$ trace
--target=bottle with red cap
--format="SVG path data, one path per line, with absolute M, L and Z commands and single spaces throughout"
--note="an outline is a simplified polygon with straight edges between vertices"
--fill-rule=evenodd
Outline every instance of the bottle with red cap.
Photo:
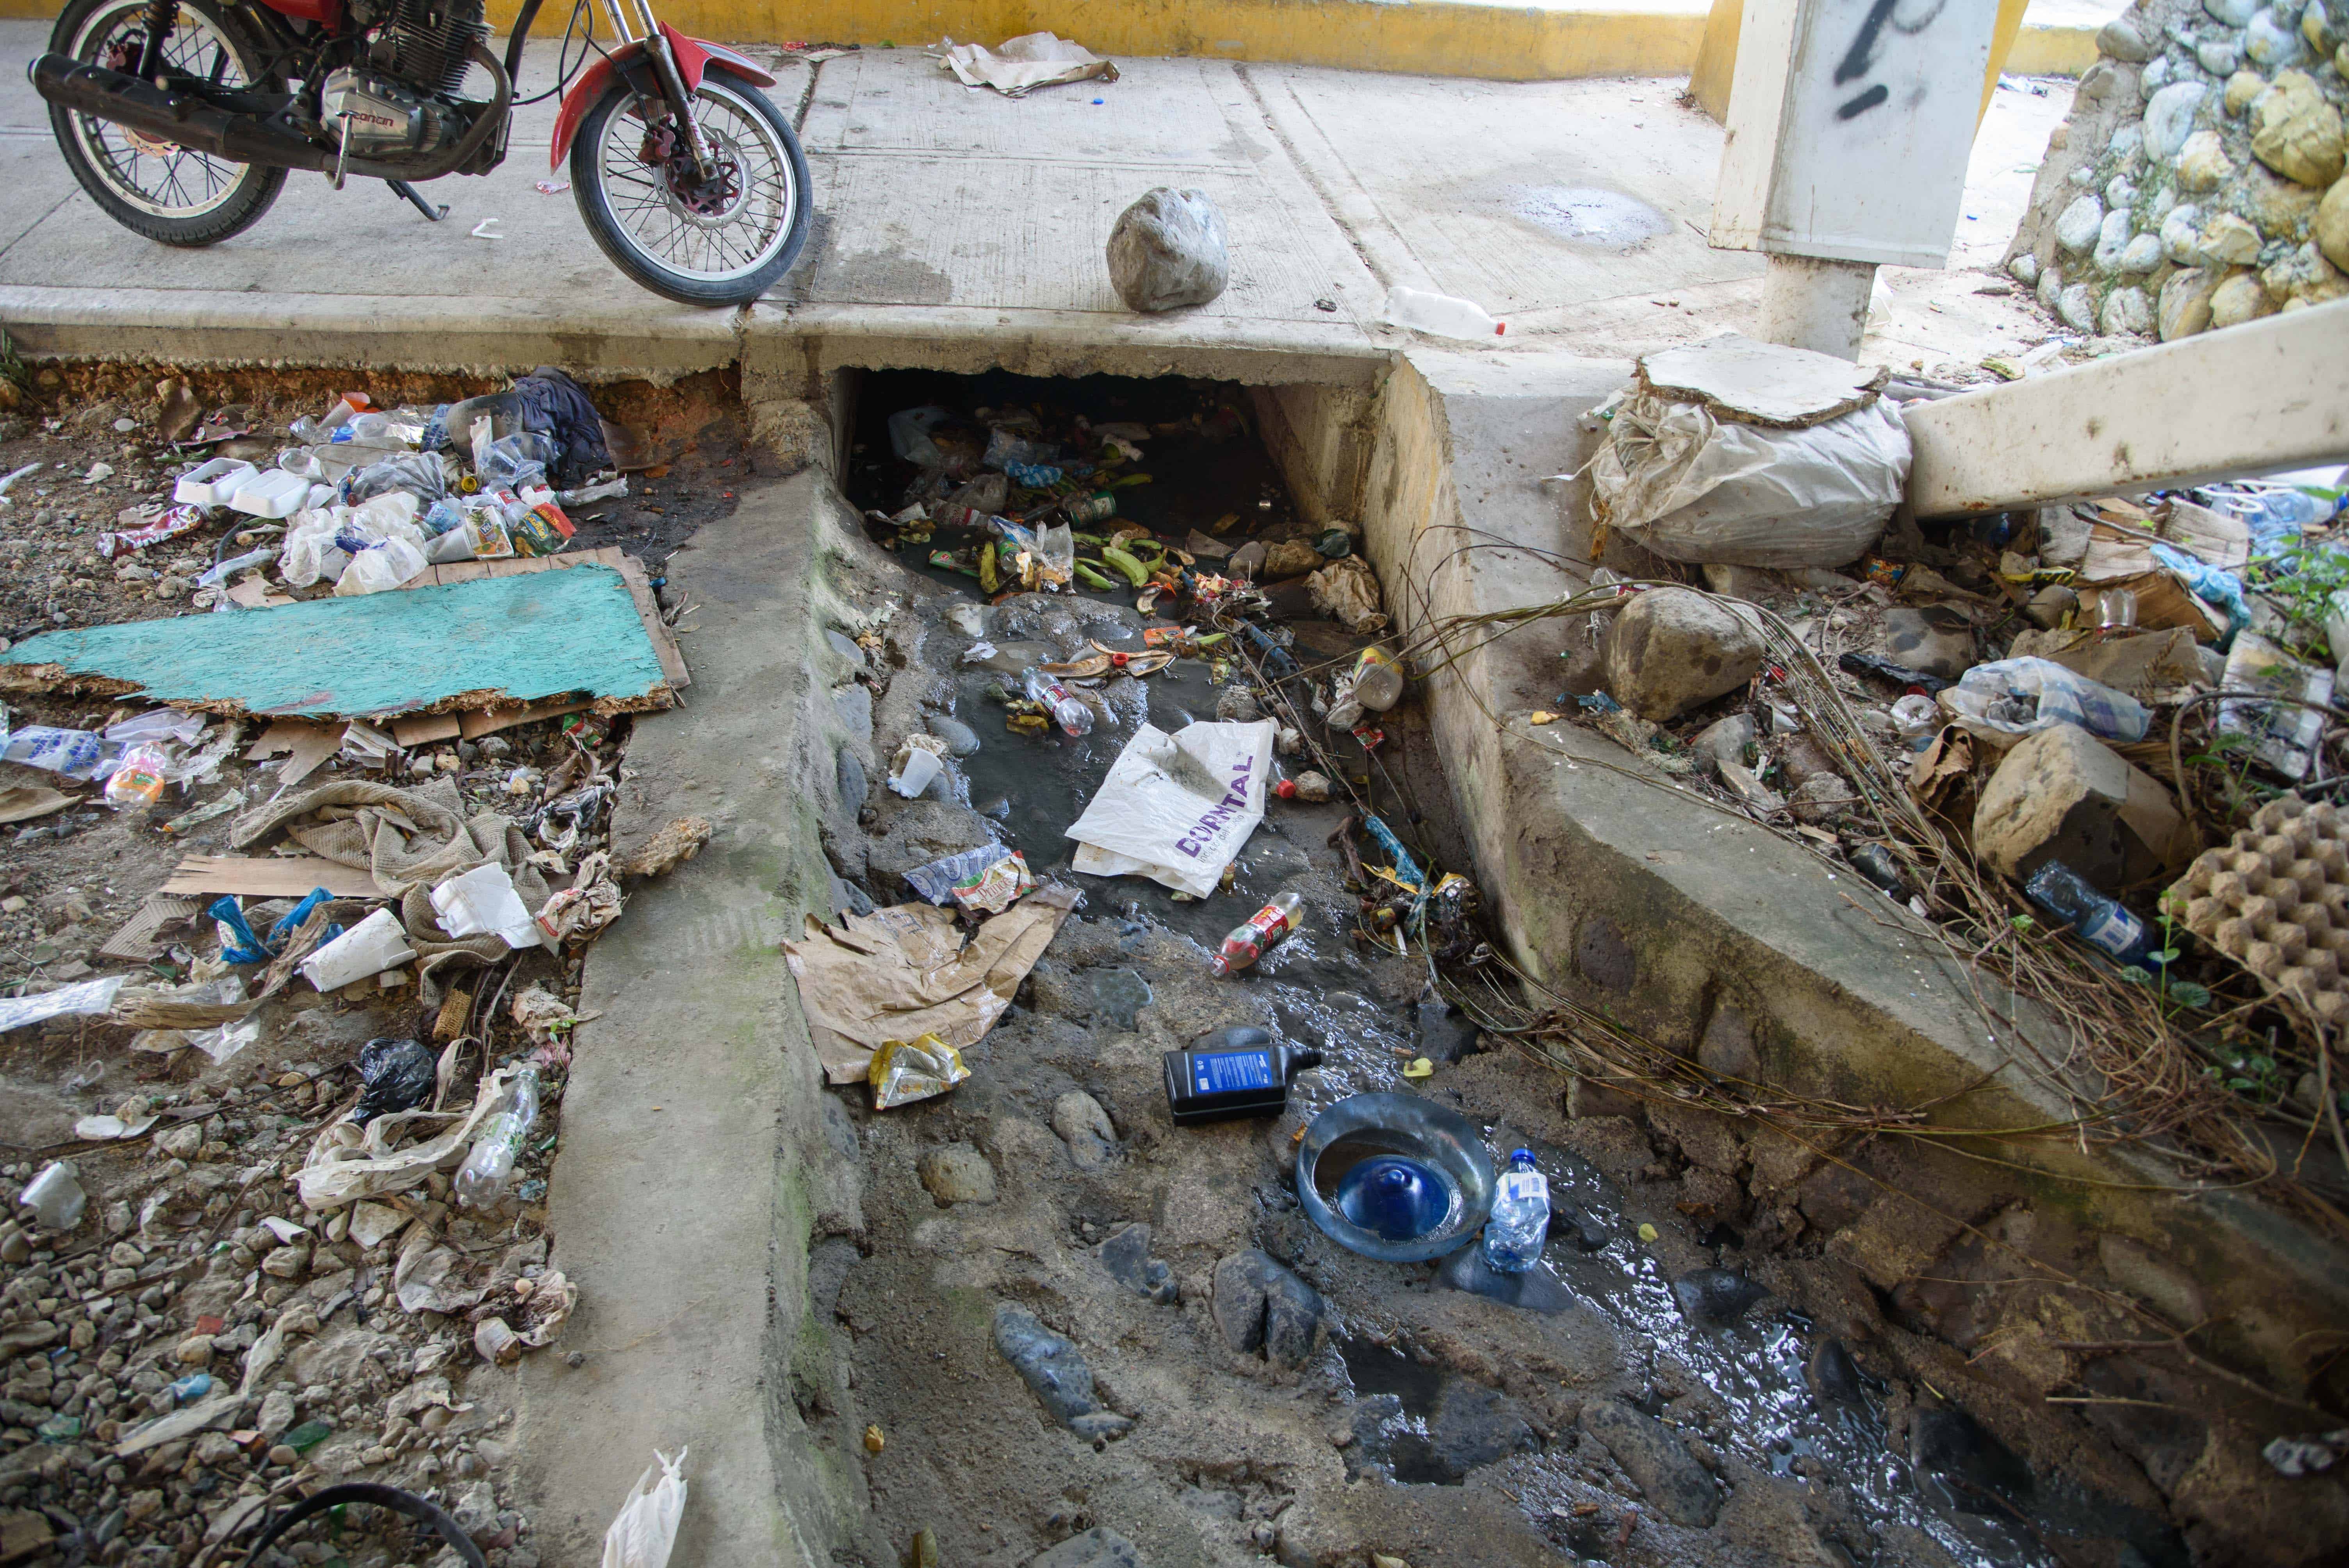
M 1211 971 L 1220 978 L 1253 965 L 1268 951 L 1294 930 L 1303 903 L 1300 894 L 1284 891 L 1248 920 L 1227 934 L 1210 964 Z

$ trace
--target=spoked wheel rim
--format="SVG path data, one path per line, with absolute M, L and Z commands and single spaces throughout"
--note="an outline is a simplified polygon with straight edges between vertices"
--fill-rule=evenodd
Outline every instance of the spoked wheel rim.
M 667 123 L 648 124 L 636 109 L 606 118 L 592 165 L 618 237 L 649 262 L 679 276 L 714 284 L 746 278 L 764 268 L 789 242 L 802 198 L 791 158 L 774 128 L 738 93 L 707 77 L 696 93 L 698 117 L 719 165 L 719 178 L 708 182 L 694 177 L 690 155 L 677 147 Z
M 71 115 L 74 137 L 90 165 L 123 201 L 152 216 L 170 219 L 201 218 L 218 211 L 233 199 L 246 165 L 150 138 L 88 114 Z M 252 77 L 229 39 L 203 16 L 182 6 L 163 48 L 163 61 L 170 71 L 223 88 L 250 87 Z M 126 0 L 91 14 L 74 40 L 70 54 L 75 60 L 136 73 L 145 35 L 146 0 Z

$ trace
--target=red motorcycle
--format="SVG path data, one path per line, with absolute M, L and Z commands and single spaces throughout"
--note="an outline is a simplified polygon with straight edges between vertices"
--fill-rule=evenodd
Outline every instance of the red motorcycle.
M 72 0 L 29 71 L 73 174 L 106 212 L 131 231 L 168 245 L 207 246 L 242 232 L 267 211 L 292 169 L 382 181 L 434 222 L 448 212 L 425 201 L 414 183 L 449 174 L 488 174 L 506 154 L 522 50 L 542 0 L 524 0 L 502 60 L 489 49 L 483 0 Z M 569 158 L 571 189 L 592 236 L 620 269 L 652 291 L 689 304 L 734 304 L 756 299 L 789 270 L 804 244 L 811 219 L 808 169 L 791 122 L 761 91 L 776 78 L 736 52 L 685 36 L 655 18 L 647 0 L 602 0 L 615 38 L 599 41 L 589 0 L 574 0 L 554 91 L 564 91 L 549 166 Z

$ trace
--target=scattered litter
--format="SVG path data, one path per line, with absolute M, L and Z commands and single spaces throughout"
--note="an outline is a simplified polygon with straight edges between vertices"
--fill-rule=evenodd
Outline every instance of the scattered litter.
M 100 1015 L 109 1011 L 125 983 L 125 975 L 110 975 L 64 985 L 38 995 L 0 999 L 0 1034 L 59 1016 Z
M 1942 705 L 1966 725 L 2007 736 L 2022 736 L 2063 724 L 2075 725 L 2103 738 L 2126 742 L 2143 739 L 2151 725 L 2151 713 L 2130 696 L 2044 659 L 2026 657 L 1976 665 L 1940 696 Z
M 446 932 L 452 938 L 493 934 L 516 949 L 540 944 L 540 934 L 535 919 L 515 890 L 513 881 L 504 866 L 489 861 L 430 888 L 429 900 Z
M 1163 1054 L 1163 1078 L 1172 1119 L 1176 1126 L 1193 1126 L 1230 1119 L 1278 1116 L 1285 1108 L 1295 1075 L 1323 1064 L 1320 1051 L 1275 1043 L 1268 1030 L 1245 1026 L 1222 1029 L 1194 1041 L 1188 1048 Z
M 1140 874 L 1195 897 L 1207 897 L 1263 817 L 1275 729 L 1273 720 L 1250 723 L 1201 722 L 1171 736 L 1145 722 L 1120 753 L 1087 809 L 1064 834 L 1079 843 L 1072 869 L 1094 875 Z
M 1037 882 L 1021 853 L 1001 844 L 988 844 L 917 867 L 905 872 L 905 881 L 930 903 L 944 905 L 950 902 L 966 910 L 988 914 L 999 913 L 1035 887 Z
M 993 49 L 978 45 L 955 45 L 950 37 L 942 40 L 934 56 L 967 87 L 990 87 L 1010 98 L 1020 98 L 1038 88 L 1094 78 L 1115 82 L 1119 74 L 1115 66 L 1073 42 L 1061 40 L 1048 30 L 1013 37 Z
M 959 1050 L 975 1045 L 1010 1005 L 1014 993 L 1081 896 L 1071 888 L 1050 884 L 980 923 L 966 944 L 951 913 L 926 904 L 897 904 L 866 915 L 848 914 L 835 929 L 809 915 L 802 940 L 782 943 L 828 1079 L 840 1085 L 867 1079 L 871 1055 L 886 1041 L 932 1034 Z
M 567 192 L 571 188 L 569 181 L 562 180 L 543 179 L 534 181 L 534 189 L 543 195 L 558 195 Z
M 944 1094 L 970 1075 L 958 1051 L 934 1034 L 926 1033 L 910 1041 L 895 1039 L 885 1041 L 874 1053 L 866 1073 L 876 1111 Z
M 87 1206 L 87 1194 L 78 1181 L 78 1171 L 70 1161 L 59 1160 L 49 1163 L 26 1186 L 18 1199 L 19 1205 L 30 1210 L 39 1223 L 49 1229 L 68 1231 L 78 1228 Z
M 305 1164 L 296 1176 L 296 1189 L 305 1206 L 321 1214 L 361 1199 L 378 1198 L 418 1185 L 445 1163 L 453 1164 L 478 1128 L 503 1101 L 510 1071 L 501 1068 L 485 1075 L 470 1109 L 435 1137 L 403 1148 L 392 1142 L 414 1122 L 450 1119 L 437 1113 L 414 1110 L 387 1114 L 369 1120 L 363 1129 L 347 1118 L 331 1122 L 315 1140 Z
M 488 1210 L 497 1206 L 511 1187 L 523 1146 L 537 1119 L 541 1104 L 537 1065 L 526 1062 L 512 1069 L 505 1093 L 494 1113 L 481 1124 L 477 1139 L 452 1180 L 453 1193 L 460 1204 L 471 1210 Z
M 34 820 L 56 812 L 76 803 L 76 799 L 55 789 L 40 787 L 14 787 L 0 790 L 0 826 Z
M 74 1130 L 76 1138 L 94 1141 L 112 1141 L 142 1137 L 160 1119 L 158 1115 L 150 1112 L 128 1121 L 119 1115 L 99 1114 L 81 1118 L 76 1122 Z
M 1608 440 L 1589 465 L 1592 518 L 1670 560 L 1776 568 L 1841 566 L 1859 558 L 1876 541 L 1906 490 L 1911 446 L 1897 408 L 1874 392 L 1888 372 L 1861 370 L 1832 356 L 1747 340 L 1732 333 L 1697 346 L 1644 357 L 1635 387 L 1610 409 Z
M 363 1087 L 359 1099 L 348 1114 L 351 1121 L 363 1125 L 379 1115 L 412 1109 L 429 1099 L 437 1082 L 437 1056 L 415 1038 L 378 1037 L 362 1046 L 357 1057 L 357 1068 Z
M 635 1484 L 605 1537 L 601 1568 L 667 1568 L 688 1492 L 682 1471 L 689 1449 L 681 1449 L 674 1461 L 656 1450 L 656 1465 L 648 1468 Z
M 908 736 L 893 758 L 888 785 L 894 792 L 905 799 L 918 798 L 946 769 L 945 756 L 947 743 L 926 733 Z
M 417 956 L 398 918 L 388 909 L 378 909 L 339 937 L 321 946 L 300 964 L 299 972 L 317 990 L 326 994 L 410 961 Z
M 470 232 L 470 237 L 492 241 L 501 241 L 507 237 L 499 230 L 502 223 L 502 218 L 493 217 L 483 220 Z

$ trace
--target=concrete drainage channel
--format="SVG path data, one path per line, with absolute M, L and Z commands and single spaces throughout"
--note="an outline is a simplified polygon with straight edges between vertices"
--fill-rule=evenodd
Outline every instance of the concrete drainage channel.
M 2111 1153 L 1990 1139 L 1960 1152 L 1915 1137 L 1810 1148 L 1761 1125 L 1566 1078 L 1429 997 L 1427 960 L 1354 941 L 1361 901 L 1330 838 L 1347 806 L 1273 799 L 1226 892 L 1185 903 L 1143 879 L 1072 877 L 1062 834 L 1135 726 L 1243 716 L 1271 696 L 1206 658 L 1102 680 L 1090 736 L 1011 734 L 990 690 L 1034 661 L 1140 645 L 1133 591 L 983 601 L 977 585 L 867 515 L 905 500 L 886 417 L 922 403 L 1140 425 L 1149 484 L 1119 500 L 1163 537 L 1308 542 L 1349 522 L 1406 641 L 1435 615 L 1538 603 L 1574 587 L 1580 496 L 1546 480 L 1580 468 L 1596 438 L 1585 418 L 1627 367 L 1560 357 L 1194 356 L 1206 380 L 1107 378 L 1080 348 L 973 340 L 809 346 L 743 366 L 744 424 L 761 446 L 721 507 L 661 534 L 672 596 L 695 603 L 688 705 L 636 723 L 611 830 L 618 847 L 686 815 L 718 824 L 701 856 L 632 892 L 626 915 L 588 952 L 544 1225 L 581 1300 L 563 1342 L 477 1394 L 516 1415 L 510 1449 L 540 1563 L 585 1562 L 653 1450 L 691 1449 L 678 1562 L 1406 1564 L 2316 1562 L 2340 1534 L 2323 1492 L 2284 1493 L 2258 1454 L 2278 1408 L 2246 1380 L 2335 1400 L 2292 1349 L 2349 1310 L 2333 1255 L 2274 1212 Z M 1570 628 L 1551 622 L 1492 644 L 1413 686 L 1371 756 L 1339 734 L 1328 760 L 1432 862 L 1478 881 L 1487 929 L 1532 975 L 1708 1065 L 1855 1104 L 1938 1106 L 1950 1128 L 2025 1126 L 2046 1112 L 1966 1027 L 1966 984 L 1923 933 L 1786 841 L 1626 776 L 1612 743 L 1565 724 L 1534 736 L 1494 720 L 1555 704 Z M 947 1095 L 878 1114 L 863 1087 L 828 1088 L 779 943 L 841 913 L 905 901 L 905 871 L 999 840 L 1086 893 Z M 1513 1285 L 1463 1252 L 1430 1264 L 1384 1264 L 1340 1248 L 1305 1216 L 1290 1174 L 1297 1138 L 1314 1113 L 1363 1090 L 1413 1094 L 1467 1117 L 1490 1153 L 1534 1149 L 1559 1202 L 1545 1264 Z M 1176 1129 L 1167 1114 L 1161 1055 L 1238 1025 L 1323 1054 L 1277 1119 Z M 2146 1300 L 2181 1324 L 2229 1315 L 2249 1326 L 2220 1366 L 2082 1361 L 2079 1295 Z M 1205 962 L 1226 930 L 1283 889 L 1303 895 L 1301 929 L 1255 970 L 1218 981 Z M 1292 587 L 1273 596 L 1300 664 L 1338 662 L 1361 644 Z M 881 782 L 902 740 L 921 731 L 960 754 L 930 796 L 902 800 Z M 1118 370 L 1171 371 L 1129 343 L 1101 358 Z
M 696 1444 L 698 1500 L 684 1538 L 704 1560 L 1041 1563 L 1828 1563 L 2292 1561 L 2276 1516 L 2238 1505 L 2269 1491 L 2236 1389 L 2203 1429 L 2085 1421 L 2037 1399 L 2029 1347 L 2062 1337 L 2061 1314 L 2001 1317 L 1999 1257 L 2060 1256 L 2095 1289 L 2268 1298 L 2267 1322 L 2321 1320 L 2341 1292 L 2324 1253 L 2269 1213 L 2078 1185 L 2147 1175 L 2105 1154 L 2036 1176 L 1919 1147 L 1820 1153 L 1693 1109 L 1634 1101 L 1558 1075 L 1426 1002 L 1425 963 L 1356 944 L 1330 808 L 1275 801 L 1224 896 L 1185 904 L 1139 879 L 1079 879 L 1087 894 L 948 1096 L 875 1115 L 863 1089 L 825 1090 L 774 943 L 802 920 L 903 899 L 905 871 L 974 843 L 1010 841 L 1049 879 L 1071 849 L 1059 838 L 1136 721 L 1173 729 L 1232 700 L 1194 660 L 1142 681 L 1112 675 L 1085 740 L 1008 734 L 986 691 L 1028 660 L 1135 644 L 1131 593 L 1010 598 L 980 613 L 976 587 L 862 520 L 903 500 L 885 421 L 900 406 L 1030 407 L 1166 424 L 1169 407 L 1239 412 L 1238 449 L 1151 441 L 1143 466 L 1233 486 L 1230 511 L 1269 500 L 1277 534 L 1355 520 L 1398 618 L 1535 587 L 1558 549 L 1558 497 L 1539 481 L 1588 456 L 1580 415 L 1621 379 L 1620 366 L 1526 356 L 1499 391 L 1485 363 L 1413 355 L 1371 378 L 1242 387 L 831 370 L 785 394 L 754 378 L 751 425 L 801 441 L 817 467 L 702 532 L 676 573 L 705 605 L 693 708 L 639 729 L 646 819 L 693 805 L 733 825 L 626 937 L 598 948 L 585 997 L 627 1048 L 581 1057 L 614 1106 L 603 1134 L 571 1121 L 554 1198 L 559 1252 L 578 1261 L 601 1362 L 525 1370 L 542 1513 L 586 1547 L 646 1439 Z M 1551 701 L 1558 646 L 1532 637 L 1471 660 L 1389 716 L 1380 809 L 1410 812 L 1433 859 L 1479 873 L 1494 923 L 1533 971 L 1691 1050 L 1733 1037 L 1771 1074 L 1897 1102 L 1979 1073 L 1954 1003 L 1960 982 L 1914 934 L 1850 916 L 1815 860 L 1608 773 L 1603 741 L 1569 735 L 1537 774 L 1475 727 L 1476 711 Z M 1317 1109 L 1362 1089 L 1406 1089 L 1464 1111 L 1495 1151 L 1535 1148 L 1562 1207 L 1537 1283 L 1508 1291 L 1471 1264 L 1382 1265 L 1340 1249 L 1301 1214 L 1288 1169 L 1294 1139 Z M 1179 1130 L 1168 1120 L 1160 1056 L 1236 1024 L 1325 1052 L 1278 1120 Z M 1305 894 L 1304 928 L 1253 974 L 1217 982 L 1204 964 L 1222 931 L 1281 888 Z M 897 799 L 878 782 L 906 734 L 976 740 L 934 799 Z M 1327 659 L 1356 642 L 1300 611 L 1296 644 Z M 780 1132 L 772 1182 L 740 1180 L 761 1127 Z M 657 1132 L 640 1113 L 650 1078 L 665 1109 Z M 766 1292 L 769 1316 L 719 1312 Z M 1428 552 L 1448 530 L 1484 551 Z

